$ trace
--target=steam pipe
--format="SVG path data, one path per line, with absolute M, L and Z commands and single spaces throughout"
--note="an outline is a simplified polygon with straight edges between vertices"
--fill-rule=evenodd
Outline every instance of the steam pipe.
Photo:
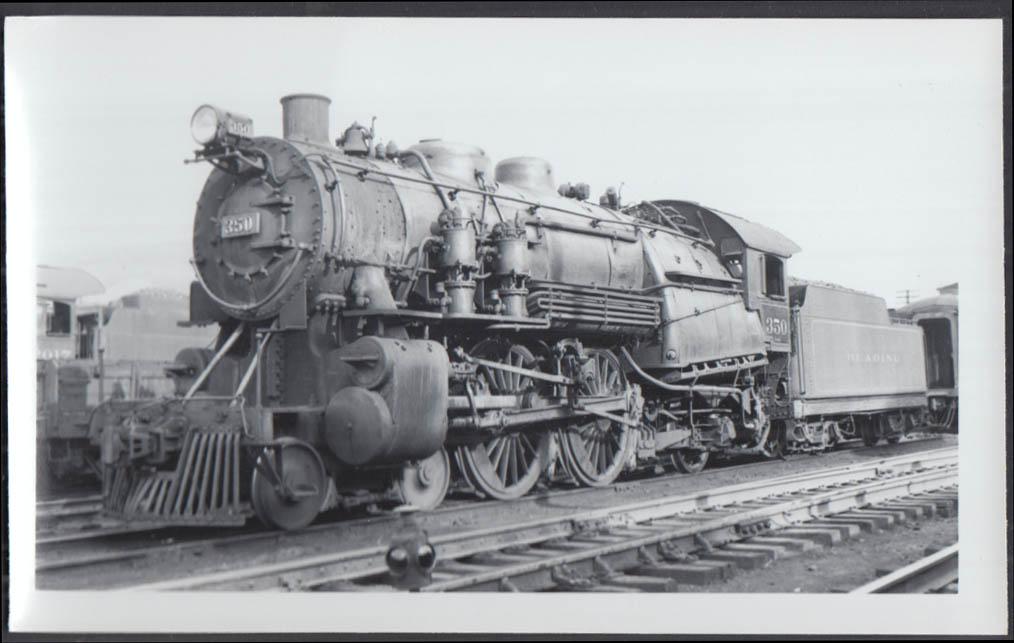
M 450 209 L 450 205 L 446 196 L 441 188 L 437 183 L 428 162 L 423 154 L 415 150 L 404 150 L 399 154 L 399 158 L 410 156 L 418 160 L 426 176 L 434 187 L 440 198 L 445 209 Z M 367 168 L 368 171 L 377 171 Z
M 653 385 L 668 391 L 679 392 L 726 393 L 739 396 L 743 393 L 738 389 L 730 387 L 707 385 L 674 385 L 666 383 L 649 375 L 639 367 L 625 347 L 620 347 L 620 352 L 627 361 L 631 368 L 642 378 Z

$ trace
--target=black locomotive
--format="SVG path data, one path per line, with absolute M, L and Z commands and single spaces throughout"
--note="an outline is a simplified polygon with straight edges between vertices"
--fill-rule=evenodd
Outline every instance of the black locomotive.
M 613 189 L 591 204 L 585 184 L 557 186 L 548 162 L 524 156 L 496 164 L 478 147 L 430 139 L 403 150 L 376 142 L 373 130 L 353 123 L 333 145 L 328 134 L 328 98 L 296 94 L 282 99 L 284 137 L 254 137 L 249 118 L 203 105 L 191 120 L 200 160 L 213 164 L 195 215 L 191 322 L 221 326 L 216 350 L 180 353 L 190 372 L 178 397 L 109 406 L 95 421 L 102 445 L 106 510 L 131 519 L 180 524 L 237 524 L 255 514 L 268 525 L 290 530 L 307 525 L 324 509 L 380 502 L 407 503 L 426 510 L 441 502 L 455 472 L 481 495 L 506 500 L 528 493 L 547 469 L 580 485 L 609 486 L 623 471 L 664 459 L 686 472 L 699 471 L 714 452 L 777 454 L 790 450 L 821 450 L 844 438 L 893 439 L 920 421 L 927 403 L 921 328 L 891 323 L 883 299 L 811 283 L 790 284 L 785 263 L 799 248 L 784 236 L 761 225 L 687 201 L 659 200 L 622 207 Z

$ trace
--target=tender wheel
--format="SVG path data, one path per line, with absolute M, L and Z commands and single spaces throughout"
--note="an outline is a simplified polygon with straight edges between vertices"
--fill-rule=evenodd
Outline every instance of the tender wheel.
M 880 416 L 880 426 L 882 435 L 887 439 L 888 443 L 893 444 L 898 443 L 905 434 L 906 419 L 902 410 L 895 413 L 885 413 Z
M 307 443 L 288 437 L 279 439 L 275 446 L 264 450 L 258 457 L 251 481 L 251 503 L 258 518 L 267 525 L 285 530 L 296 530 L 308 526 L 319 513 L 326 497 L 328 478 L 319 454 Z
M 537 434 L 517 432 L 500 435 L 474 445 L 458 447 L 457 455 L 466 480 L 481 493 L 497 499 L 514 499 L 522 496 L 534 487 L 550 459 L 551 434 L 547 431 Z M 528 349 L 520 345 L 507 346 L 494 340 L 485 340 L 475 347 L 471 353 L 480 358 L 532 370 L 538 367 L 535 357 Z M 497 396 L 535 391 L 537 383 L 525 375 L 481 367 L 478 373 L 484 381 L 484 388 Z
M 568 472 L 579 482 L 587 486 L 598 487 L 607 486 L 615 481 L 624 468 L 633 444 L 633 433 L 628 425 L 603 418 L 595 418 L 588 422 L 560 432 L 560 443 Z M 623 394 L 627 388 L 627 383 L 617 359 L 610 351 L 591 348 L 588 352 L 594 365 L 594 376 L 582 383 L 579 390 L 580 395 L 605 397 Z
M 859 425 L 859 432 L 862 438 L 864 445 L 868 447 L 872 447 L 876 445 L 880 437 L 876 423 L 872 420 L 868 418 L 864 418 Z
M 687 449 L 678 449 L 671 455 L 671 461 L 678 471 L 689 474 L 694 474 L 698 473 L 704 469 L 709 459 L 709 452 L 705 450 Z
M 825 449 L 832 449 L 837 443 L 837 435 L 835 423 L 828 421 L 823 423 L 822 428 L 825 446 Z
M 441 449 L 425 459 L 405 466 L 397 481 L 397 488 L 403 502 L 420 510 L 428 511 L 437 507 L 445 497 L 450 483 L 450 461 L 446 450 Z

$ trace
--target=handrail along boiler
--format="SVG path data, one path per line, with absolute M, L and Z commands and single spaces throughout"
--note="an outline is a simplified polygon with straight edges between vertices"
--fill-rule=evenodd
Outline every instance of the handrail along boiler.
M 195 218 L 191 322 L 221 326 L 215 351 L 188 354 L 194 365 L 183 396 L 144 405 L 125 405 L 102 419 L 106 509 L 125 517 L 175 523 L 236 524 L 255 514 L 269 526 L 300 529 L 329 507 L 392 501 L 431 509 L 443 499 L 455 471 L 480 495 L 507 500 L 524 495 L 547 473 L 585 485 L 609 485 L 626 469 L 665 458 L 684 471 L 698 471 L 714 451 L 767 453 L 827 447 L 828 432 L 850 430 L 850 420 L 799 417 L 792 330 L 798 319 L 785 262 L 799 247 L 765 227 L 683 200 L 646 201 L 623 209 L 614 190 L 591 204 L 586 184 L 555 186 L 549 163 L 525 156 L 493 164 L 480 147 L 429 139 L 404 150 L 375 141 L 375 130 L 355 123 L 330 143 L 327 97 L 303 94 L 282 98 L 283 138 L 253 136 L 249 118 L 209 106 L 198 108 L 191 125 L 201 148 L 194 159 L 214 165 L 198 202 Z M 879 410 L 838 405 L 826 411 L 845 417 Z M 880 400 L 894 410 L 910 405 L 910 398 Z

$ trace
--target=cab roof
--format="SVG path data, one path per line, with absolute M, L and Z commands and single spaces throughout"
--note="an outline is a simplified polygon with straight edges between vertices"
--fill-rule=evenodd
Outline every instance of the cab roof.
M 102 293 L 105 289 L 98 279 L 82 269 L 37 265 L 37 296 L 44 299 L 59 300 L 75 300 L 82 296 Z
M 762 225 L 737 216 L 710 208 L 699 206 L 703 212 L 712 215 L 727 224 L 738 235 L 745 246 L 763 252 L 785 257 L 789 257 L 801 251 L 799 246 L 781 233 Z

